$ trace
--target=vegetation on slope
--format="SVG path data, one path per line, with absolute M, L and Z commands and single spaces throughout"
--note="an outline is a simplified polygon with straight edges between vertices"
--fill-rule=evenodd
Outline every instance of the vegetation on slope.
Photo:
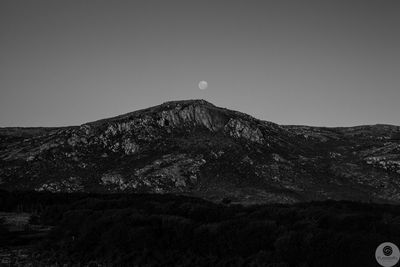
M 40 223 L 56 226 L 37 248 L 43 263 L 96 264 L 119 266 L 292 266 L 376 266 L 374 255 L 376 247 L 381 243 L 387 241 L 400 244 L 400 207 L 392 205 L 373 204 L 339 201 L 312 202 L 292 205 L 276 204 L 248 206 L 216 204 L 195 198 L 169 195 L 135 194 L 111 194 L 106 195 L 86 194 L 15 193 L 1 192 L 0 197 L 0 208 L 11 211 L 15 209 L 40 212 Z

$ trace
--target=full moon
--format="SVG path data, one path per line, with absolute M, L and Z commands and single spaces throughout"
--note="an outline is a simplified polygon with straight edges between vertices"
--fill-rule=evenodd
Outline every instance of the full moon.
M 200 81 L 198 85 L 199 89 L 203 90 L 207 89 L 208 85 L 208 82 L 206 81 Z

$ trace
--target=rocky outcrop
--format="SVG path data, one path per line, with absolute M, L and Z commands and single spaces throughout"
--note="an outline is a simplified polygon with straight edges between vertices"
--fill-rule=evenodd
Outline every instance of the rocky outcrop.
M 223 128 L 226 122 L 226 119 L 222 112 L 202 103 L 203 104 L 198 104 L 186 106 L 185 107 L 177 106 L 175 108 L 160 112 L 159 126 L 163 126 L 171 127 L 194 126 L 201 126 L 206 128 L 212 131 L 217 131 Z
M 194 158 L 186 154 L 167 154 L 141 168 L 137 168 L 131 173 L 126 173 L 119 171 L 114 171 L 110 173 L 104 173 L 101 178 L 101 184 L 107 187 L 108 191 L 124 191 L 129 190 L 131 191 L 140 188 L 147 191 L 160 193 L 161 192 L 184 191 L 195 185 L 200 174 L 200 167 L 206 163 L 201 154 Z
M 82 192 L 84 188 L 81 183 L 80 178 L 76 177 L 68 177 L 70 178 L 63 179 L 59 181 L 49 182 L 41 184 L 39 187 L 35 188 L 36 191 L 47 191 L 55 193 L 56 192 L 69 192 L 67 193 L 76 192 Z
M 225 126 L 224 129 L 227 134 L 233 137 L 246 139 L 252 142 L 255 142 L 259 144 L 263 144 L 265 140 L 261 131 L 258 127 L 251 126 L 249 122 L 244 121 L 232 118 L 228 122 Z

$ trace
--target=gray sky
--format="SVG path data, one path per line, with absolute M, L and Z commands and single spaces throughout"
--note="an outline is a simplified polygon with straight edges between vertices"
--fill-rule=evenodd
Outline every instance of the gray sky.
M 242 111 L 258 118 L 282 124 L 302 124 L 322 126 L 345 126 L 365 124 L 386 123 L 400 125 L 400 0 L 370 0 L 262 1 L 240 1 L 196 0 L 172 1 L 64 0 L 34 1 L 0 0 L 0 126 L 54 126 L 75 125 L 136 110 L 171 100 L 190 99 L 206 99 L 216 105 Z M 197 84 L 202 80 L 208 81 L 209 89 L 199 91 Z

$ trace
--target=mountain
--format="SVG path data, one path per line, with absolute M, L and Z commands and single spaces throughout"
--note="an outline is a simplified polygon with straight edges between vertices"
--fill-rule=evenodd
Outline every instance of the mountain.
M 300 126 L 285 126 L 256 119 L 243 113 L 215 106 L 205 100 L 168 101 L 161 105 L 77 126 L 57 128 L 0 128 L 0 188 L 7 190 L 28 190 L 61 192 L 138 192 L 175 193 L 202 197 L 216 201 L 228 201 L 244 203 L 278 202 L 285 203 L 314 200 L 333 199 L 400 203 L 400 126 L 380 125 L 335 128 Z

